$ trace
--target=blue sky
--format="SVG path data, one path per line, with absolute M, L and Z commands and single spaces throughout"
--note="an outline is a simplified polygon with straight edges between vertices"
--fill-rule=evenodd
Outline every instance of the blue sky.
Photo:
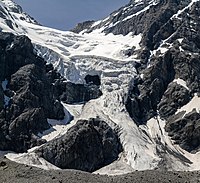
M 40 23 L 46 26 L 57 28 L 63 30 L 68 30 L 74 27 L 77 23 L 82 22 L 86 20 L 96 20 L 101 19 L 108 15 L 113 11 L 126 4 L 130 1 L 128 0 L 31 0 L 13 0 L 17 3 L 22 6 L 23 9 L 33 17 Z

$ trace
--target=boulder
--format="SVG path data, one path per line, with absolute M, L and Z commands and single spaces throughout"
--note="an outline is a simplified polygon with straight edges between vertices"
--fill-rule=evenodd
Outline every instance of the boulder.
M 103 121 L 98 118 L 92 118 L 88 120 L 79 120 L 76 125 L 75 125 L 68 130 L 66 134 L 45 144 L 35 151 L 37 154 L 58 167 L 64 169 L 74 169 L 92 172 L 104 166 L 109 164 L 118 158 L 118 155 L 121 151 L 121 145 L 118 138 L 117 133 L 111 129 L 106 122 Z

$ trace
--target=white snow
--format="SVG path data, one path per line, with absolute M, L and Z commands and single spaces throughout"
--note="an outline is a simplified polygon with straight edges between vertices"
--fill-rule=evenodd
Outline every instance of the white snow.
M 109 165 L 106 166 L 92 173 L 95 173 L 93 174 L 109 175 L 118 175 L 130 173 L 134 171 L 134 170 L 131 166 L 126 163 L 125 156 L 122 152 L 119 156 L 119 159 Z
M 156 4 L 158 3 L 157 0 L 153 0 L 151 1 L 150 1 L 148 5 L 144 8 L 141 10 L 133 14 L 128 16 L 122 20 L 120 20 L 114 23 L 109 24 L 108 22 L 105 26 L 106 27 L 101 28 L 103 29 L 107 27 L 108 28 L 113 27 L 120 23 L 121 22 L 127 21 L 128 20 L 136 16 L 137 16 L 146 11 L 152 6 L 158 5 Z M 125 11 L 121 14 L 124 14 L 128 12 L 133 5 L 131 5 L 129 6 L 124 8 L 123 11 Z M 134 2 L 136 3 L 135 6 L 137 6 L 143 3 L 141 0 L 138 0 Z M 116 15 L 112 15 L 115 16 L 119 13 L 114 14 Z M 98 20 L 97 25 L 99 22 Z M 109 18 L 108 16 L 107 19 Z M 95 24 L 96 26 L 96 23 Z
M 191 8 L 191 7 L 194 3 L 200 1 L 198 0 L 190 0 L 192 1 L 188 4 L 189 5 L 183 8 L 183 9 L 178 11 L 176 14 L 171 17 L 171 19 L 176 18 L 178 19 L 181 14 L 186 10 L 190 8 Z
M 103 21 L 99 20 L 97 21 L 95 21 L 92 25 L 91 27 L 94 27 L 98 25 Z
M 180 112 L 185 111 L 185 112 L 184 116 L 189 113 L 192 112 L 193 108 L 194 109 L 199 113 L 200 113 L 200 98 L 196 93 L 189 103 L 185 105 L 179 109 L 177 110 L 176 114 L 178 114 Z
M 166 45 L 167 44 L 162 43 L 159 47 L 151 52 L 151 54 L 150 59 L 151 57 L 151 56 L 159 54 L 157 55 L 163 55 L 170 49 L 171 45 L 170 44 Z
M 142 13 L 148 10 L 151 6 L 155 6 L 157 3 L 157 1 L 155 0 L 151 0 L 153 1 L 150 1 L 148 6 L 147 6 L 143 9 L 129 16 L 128 16 L 121 21 L 126 21 L 134 17 L 135 16 L 137 16 Z M 134 1 L 137 2 L 141 2 L 139 1 Z
M 186 51 L 180 46 L 179 45 L 179 50 L 182 52 Z
M 72 105 L 64 104 L 63 104 L 65 108 L 65 113 L 66 115 L 64 120 L 48 120 L 49 122 L 52 126 L 52 128 L 46 131 L 45 130 L 43 134 L 38 134 L 40 135 L 42 139 L 46 139 L 48 141 L 57 138 L 66 133 L 67 130 L 75 124 L 78 119 L 80 114 L 82 110 L 83 104 Z M 5 156 L 9 159 L 18 163 L 33 166 L 47 170 L 52 169 L 59 169 L 59 168 L 46 161 L 46 160 L 40 157 L 33 151 L 38 148 L 40 147 L 35 147 L 31 149 L 29 149 L 27 153 L 17 153 L 5 151 L 0 151 L 0 157 Z M 74 118 L 71 122 L 71 115 L 73 115 Z
M 8 153 L 4 156 L 12 161 L 14 161 L 18 163 L 27 165 L 37 167 L 42 169 L 47 170 L 51 169 L 58 170 L 59 168 L 46 161 L 46 160 L 40 157 L 36 154 L 34 152 L 22 153 L 10 153 L 12 152 Z
M 45 140 L 49 141 L 53 139 L 57 138 L 65 134 L 69 128 L 71 128 L 75 123 L 76 125 L 76 120 L 77 120 L 81 112 L 83 105 L 84 104 L 76 105 L 69 105 L 62 103 L 64 107 L 65 116 L 64 120 L 60 120 L 48 119 L 48 123 L 52 126 L 51 128 L 45 131 L 41 134 L 38 134 L 38 136 Z M 72 119 L 73 117 L 73 121 Z
M 172 82 L 175 82 L 180 85 L 184 87 L 188 90 L 190 89 L 188 88 L 186 83 L 183 79 L 177 78 L 179 79 L 176 79 Z
M 179 43 L 183 43 L 182 42 L 184 38 L 180 38 L 176 40 L 180 41 L 179 42 Z
M 161 47 L 160 50 L 162 55 L 163 54 L 165 53 L 170 49 Z
M 65 58 L 66 58 L 66 55 L 62 52 L 66 53 L 66 52 L 70 55 L 68 56 L 83 55 L 89 55 L 94 56 L 92 55 L 98 56 L 121 60 L 131 60 L 125 55 L 123 55 L 122 50 L 127 50 L 133 47 L 134 46 L 136 46 L 136 50 L 140 48 L 139 44 L 141 40 L 141 35 L 133 36 L 130 34 L 126 36 L 119 35 L 117 36 L 112 35 L 114 34 L 105 35 L 105 34 L 94 31 L 93 32 L 89 34 L 77 35 L 73 33 L 69 32 L 63 32 L 63 35 L 58 32 L 56 32 L 52 35 L 49 31 L 44 31 L 45 37 L 40 32 L 42 31 L 40 31 L 36 35 L 37 30 L 32 30 L 30 29 L 28 34 L 31 39 L 37 44 L 43 45 L 56 52 L 61 53 L 59 54 Z M 50 40 L 53 40 L 57 42 L 57 44 L 52 44 Z M 57 36 L 56 38 L 54 37 Z
M 102 20 L 99 20 L 94 22 L 91 27 L 94 27 L 100 24 L 101 23 L 105 22 L 105 21 L 109 20 L 110 16 L 107 17 Z M 117 15 L 112 15 L 115 16 Z
M 66 115 L 64 120 L 48 120 L 49 122 L 52 126 L 52 128 L 46 131 L 45 130 L 43 134 L 38 134 L 40 135 L 42 139 L 46 139 L 48 141 L 57 138 L 66 133 L 68 129 L 74 125 L 78 119 L 80 114 L 82 110 L 83 104 L 72 105 L 64 104 L 63 104 L 65 108 L 65 113 Z M 59 169 L 59 168 L 46 161 L 46 160 L 40 157 L 33 151 L 38 148 L 40 147 L 33 147 L 35 148 L 29 149 L 27 153 L 17 153 L 5 151 L 0 151 L 0 157 L 5 156 L 9 159 L 18 163 L 33 166 L 47 170 L 52 169 L 57 170 L 55 169 Z M 73 115 L 74 118 L 71 122 L 71 115 Z
M 11 0 L 1 0 L 3 3 L 4 5 L 5 3 L 6 7 L 11 8 L 13 8 L 17 6 L 18 5 Z
M 152 139 L 152 143 L 156 145 L 157 153 L 159 153 L 155 156 L 160 156 L 160 157 L 165 159 L 166 162 L 168 162 L 168 170 L 188 171 L 200 170 L 199 169 L 200 162 L 197 160 L 200 160 L 200 153 L 196 153 L 192 154 L 182 149 L 177 145 L 173 143 L 173 142 L 165 131 L 164 128 L 166 122 L 157 117 L 158 118 L 153 118 L 148 121 L 147 125 L 143 125 L 139 127 L 142 128 L 149 134 L 151 139 Z M 181 156 L 187 159 L 188 161 L 192 162 L 192 164 L 190 163 L 184 162 L 179 159 Z M 162 146 L 166 147 L 163 150 Z M 176 157 L 171 154 L 176 154 Z M 170 153 L 169 154 L 170 150 L 173 153 Z
M 190 165 L 189 171 L 199 171 L 199 168 L 200 164 L 199 166 L 200 158 L 200 152 L 194 153 L 195 154 L 189 153 L 188 152 L 183 150 L 182 148 L 181 150 L 182 152 L 185 156 L 186 157 L 193 163 Z M 180 147 L 176 147 L 179 148 L 180 150 Z
M 135 3 L 139 3 L 143 1 L 144 0 L 135 0 Z

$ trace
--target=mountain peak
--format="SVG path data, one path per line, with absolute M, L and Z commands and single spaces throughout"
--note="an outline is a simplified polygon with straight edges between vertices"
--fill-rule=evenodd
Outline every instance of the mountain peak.
M 7 7 L 10 12 L 21 13 L 23 13 L 22 7 L 15 3 L 14 1 L 10 0 L 2 0 L 2 3 Z
M 38 24 L 38 22 L 33 18 L 23 11 L 22 7 L 15 3 L 14 1 L 10 0 L 3 0 L 0 2 L 1 10 L 1 18 L 3 18 L 3 20 L 7 25 L 10 29 L 15 30 L 13 29 L 18 29 L 17 20 L 22 20 L 26 22 L 28 22 L 34 24 Z
M 107 34 L 109 33 L 126 35 L 130 33 L 131 32 L 136 35 L 142 33 L 144 33 L 146 29 L 150 30 L 150 27 L 149 27 L 157 17 L 163 17 L 163 19 L 167 19 L 171 17 L 175 14 L 179 12 L 180 13 L 184 11 L 189 7 L 190 7 L 195 3 L 199 1 L 197 0 L 184 0 L 186 1 L 180 0 L 132 0 L 132 1 L 123 7 L 112 13 L 107 17 L 94 23 L 88 28 L 83 31 L 86 32 L 90 32 L 97 29 L 101 29 L 101 31 Z M 144 27 L 143 25 L 148 25 Z M 161 21 L 164 22 L 164 20 Z

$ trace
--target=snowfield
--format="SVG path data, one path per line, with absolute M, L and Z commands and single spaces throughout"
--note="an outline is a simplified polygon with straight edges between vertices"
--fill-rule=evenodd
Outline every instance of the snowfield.
M 64 104 L 66 117 L 63 121 L 48 120 L 53 127 L 39 136 L 48 141 L 65 133 L 71 126 L 75 124 L 78 119 L 85 119 L 98 116 L 108 123 L 114 129 L 119 129 L 120 139 L 124 149 L 118 160 L 112 164 L 107 166 L 96 172 L 103 174 L 121 174 L 130 172 L 136 170 L 144 170 L 157 168 L 163 159 L 168 162 L 169 170 L 200 170 L 200 153 L 191 154 L 174 145 L 170 138 L 164 130 L 165 122 L 158 118 L 151 118 L 146 125 L 137 126 L 130 117 L 124 105 L 127 98 L 128 91 L 136 78 L 139 77 L 136 72 L 135 65 L 137 61 L 137 54 L 131 56 L 127 56 L 127 52 L 131 49 L 139 50 L 142 35 L 133 36 L 131 33 L 126 36 L 110 34 L 106 35 L 102 33 L 102 29 L 97 30 L 90 33 L 84 33 L 76 34 L 72 32 L 65 31 L 61 31 L 31 23 L 31 20 L 27 18 L 27 14 L 11 12 L 7 15 L 13 23 L 13 29 L 8 26 L 2 18 L 0 18 L 0 26 L 3 32 L 12 32 L 19 35 L 24 34 L 29 37 L 34 45 L 35 52 L 49 62 L 53 64 L 56 69 L 69 81 L 76 83 L 85 83 L 84 79 L 87 74 L 94 75 L 99 75 L 101 79 L 101 88 L 103 95 L 99 98 L 88 102 L 84 105 L 68 105 Z M 20 154 L 8 153 L 6 157 L 17 162 L 35 166 L 46 169 L 58 169 L 44 160 L 37 157 L 31 150 L 27 153 Z M 196 95 L 190 103 L 183 107 L 177 112 L 185 110 L 188 114 L 194 107 L 199 113 L 200 107 L 200 98 Z M 5 4 L 10 7 L 17 6 L 9 0 L 0 1 L 0 6 L 6 13 Z M 183 157 L 192 163 L 182 163 L 178 157 Z M 186 87 L 184 80 L 178 79 L 175 82 Z M 167 50 L 160 50 L 163 53 Z M 5 87 L 5 82 L 1 84 Z M 74 119 L 70 121 L 72 115 Z M 25 20 L 20 17 L 26 17 Z

